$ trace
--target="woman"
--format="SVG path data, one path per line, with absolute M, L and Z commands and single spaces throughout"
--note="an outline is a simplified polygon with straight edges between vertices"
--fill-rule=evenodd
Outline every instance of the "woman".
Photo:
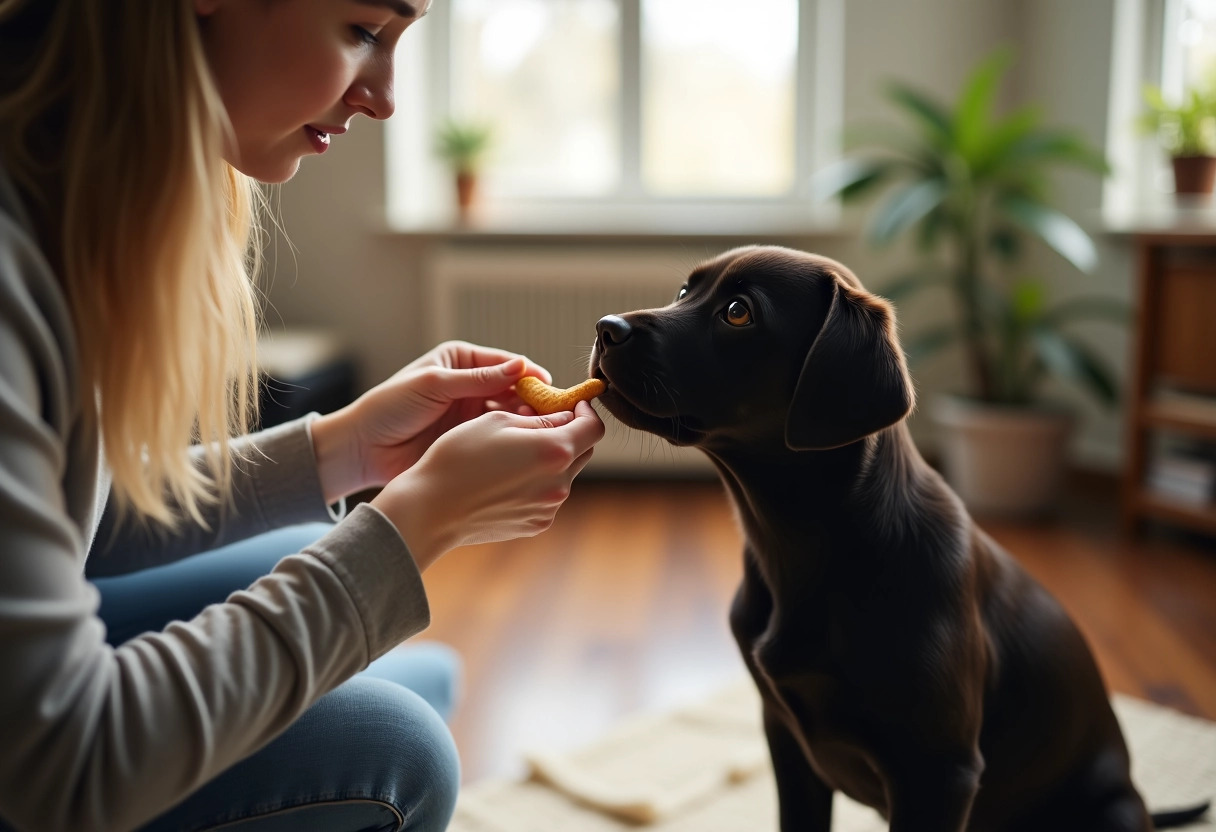
M 421 3 L 373 0 L 0 0 L 0 679 L 0 824 L 19 829 L 440 829 L 450 817 L 459 774 L 451 739 L 436 711 L 397 683 L 357 674 L 429 622 L 422 572 L 446 551 L 461 545 L 534 534 L 547 527 L 604 428 L 585 402 L 576 412 L 537 418 L 512 395 L 510 386 L 523 375 L 547 375 L 521 357 L 466 344 L 443 344 L 343 410 L 230 441 L 252 420 L 256 323 L 249 253 L 257 250 L 255 181 L 285 182 L 306 155 L 322 152 L 356 114 L 384 120 L 393 112 L 393 50 L 403 31 L 426 10 Z M 208 555 L 164 567 L 192 554 L 304 521 L 333 521 L 345 496 L 377 485 L 384 489 L 332 526 L 291 530 L 293 551 L 254 581 L 261 559 L 238 546 L 220 554 L 252 581 L 248 587 L 204 587 Z M 146 567 L 184 570 L 171 590 L 163 576 L 106 591 L 110 576 Z M 102 610 L 114 606 L 109 644 L 91 577 L 103 588 Z M 382 658 L 373 675 L 395 676 Z

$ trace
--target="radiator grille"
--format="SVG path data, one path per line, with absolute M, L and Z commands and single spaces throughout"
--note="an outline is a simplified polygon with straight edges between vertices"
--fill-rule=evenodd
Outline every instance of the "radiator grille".
M 603 315 L 662 305 L 670 299 L 665 290 L 647 286 L 592 287 L 563 285 L 522 285 L 510 286 L 469 283 L 461 287 L 455 298 L 455 332 L 458 337 L 522 353 L 546 367 L 553 374 L 555 385 L 570 386 L 585 379 L 596 323 Z
M 673 264 L 670 258 L 642 258 L 518 255 L 491 256 L 482 253 L 438 261 L 434 271 L 433 295 L 439 339 L 457 338 L 522 353 L 552 372 L 555 384 L 568 387 L 585 379 L 597 321 L 604 315 L 666 305 L 673 297 L 687 268 Z M 707 475 L 713 471 L 698 451 L 674 448 L 655 438 L 626 429 L 605 414 L 610 433 L 598 447 L 588 471 L 633 475 Z

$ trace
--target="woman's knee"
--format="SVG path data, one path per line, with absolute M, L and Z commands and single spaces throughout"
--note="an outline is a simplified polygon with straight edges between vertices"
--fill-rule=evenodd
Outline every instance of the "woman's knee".
M 389 803 L 400 812 L 404 820 L 403 830 L 441 830 L 446 828 L 454 810 L 460 779 L 459 756 L 452 736 L 442 717 L 416 693 L 384 679 L 356 677 L 325 696 L 309 712 L 339 746 L 355 771 L 368 771 L 366 786 L 371 798 Z
M 359 677 L 384 679 L 405 687 L 418 694 L 436 710 L 445 722 L 449 721 L 459 699 L 462 680 L 462 662 L 458 653 L 449 646 L 435 642 L 411 641 L 381 656 L 360 673 Z
M 322 697 L 280 736 L 250 757 L 231 767 L 146 828 L 146 832 L 187 829 L 222 829 L 226 832 L 280 832 L 284 829 L 323 828 L 337 830 L 379 828 L 387 817 L 387 827 L 417 832 L 445 829 L 454 811 L 460 778 L 459 762 L 453 738 L 440 716 L 418 695 L 388 680 L 355 677 Z

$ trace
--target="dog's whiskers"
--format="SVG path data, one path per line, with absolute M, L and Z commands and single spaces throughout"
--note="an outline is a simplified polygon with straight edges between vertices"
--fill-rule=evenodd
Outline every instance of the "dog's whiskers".
M 674 392 L 668 385 L 664 383 L 662 378 L 656 374 L 656 383 L 660 385 L 663 392 L 671 402 L 673 411 L 675 415 L 673 416 L 674 432 L 677 437 L 681 436 L 683 431 L 680 414 L 680 410 L 677 399 Z

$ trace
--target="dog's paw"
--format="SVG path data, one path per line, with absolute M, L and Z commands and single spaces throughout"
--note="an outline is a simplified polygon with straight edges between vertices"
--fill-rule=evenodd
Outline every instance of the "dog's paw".
M 568 389 L 563 390 L 546 384 L 536 377 L 528 376 L 518 381 L 514 386 L 515 391 L 520 398 L 540 415 L 545 415 L 574 409 L 577 402 L 591 399 L 602 394 L 607 387 L 601 379 L 592 378 Z

